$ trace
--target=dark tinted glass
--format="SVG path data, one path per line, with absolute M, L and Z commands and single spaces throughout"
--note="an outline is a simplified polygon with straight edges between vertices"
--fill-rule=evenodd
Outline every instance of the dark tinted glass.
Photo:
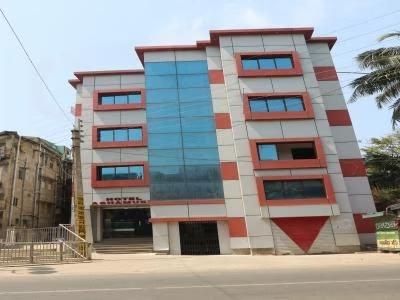
M 152 167 L 151 170 L 151 175 L 152 183 L 158 183 L 179 182 L 184 182 L 184 169 L 183 165 L 179 165 L 181 166 L 174 166 Z
M 264 187 L 265 191 L 266 199 L 270 200 L 277 199 L 283 199 L 284 197 L 284 193 L 283 186 L 281 181 L 264 181 Z
M 284 182 L 285 196 L 285 198 L 289 199 L 302 198 L 303 196 L 303 188 L 302 181 L 298 181 L 294 180 L 292 181 L 288 181 Z
M 326 196 L 324 185 L 322 180 L 305 180 L 304 182 L 303 180 L 304 190 L 304 197 L 307 198 L 325 198 Z

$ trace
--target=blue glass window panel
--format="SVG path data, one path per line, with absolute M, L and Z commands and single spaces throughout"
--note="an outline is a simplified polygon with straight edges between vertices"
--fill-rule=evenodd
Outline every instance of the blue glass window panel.
M 207 101 L 211 101 L 211 92 L 209 87 L 204 87 L 206 88 L 193 88 L 179 89 L 179 94 L 180 102 L 194 102 Z
M 176 75 L 164 75 L 160 76 L 156 75 L 157 76 L 146 76 L 146 88 L 151 89 L 159 89 L 166 88 L 164 89 L 171 88 L 177 88 L 177 82 Z
M 128 130 L 126 129 L 115 129 L 114 132 L 114 141 L 118 142 L 123 141 L 128 141 Z
M 178 100 L 178 90 L 176 89 L 147 89 L 146 92 L 146 102 L 149 103 L 154 103 L 173 102 L 177 102 Z
M 113 167 L 101 167 L 100 176 L 101 174 L 101 180 L 113 180 L 115 175 L 115 168 Z
M 178 86 L 181 88 L 200 87 L 209 87 L 209 85 L 208 74 L 197 74 L 193 75 L 178 75 Z
M 189 166 L 185 167 L 186 173 L 186 178 L 187 182 L 194 182 L 198 181 L 207 182 L 214 182 L 220 180 L 221 180 L 220 170 L 220 166 L 219 164 L 215 164 L 213 165 L 212 165 Z
M 271 112 L 280 112 L 285 111 L 284 99 L 270 99 L 267 101 L 268 105 L 268 111 Z
M 113 130 L 100 130 L 99 133 L 99 141 L 102 142 L 112 142 L 113 140 Z
M 110 105 L 114 104 L 114 96 L 101 96 L 101 104 L 104 105 Z
M 186 149 L 184 150 L 185 162 L 186 165 L 202 165 L 219 164 L 219 160 L 218 149 L 216 148 L 210 148 L 206 149 Z
M 186 193 L 188 199 L 216 199 L 223 198 L 223 191 L 222 184 L 220 181 L 212 182 L 202 181 L 200 182 L 193 182 L 187 183 L 186 187 L 187 189 Z
M 256 59 L 242 59 L 242 65 L 244 70 L 257 70 L 258 68 L 258 63 Z
M 146 112 L 147 114 L 147 118 L 160 118 L 175 117 L 179 117 L 179 105 L 176 103 L 161 103 L 159 104 L 149 104 L 148 103 Z
M 165 75 L 176 74 L 176 69 L 175 62 L 152 62 L 150 63 L 145 63 L 145 74 L 146 76 L 151 75 Z
M 186 190 L 186 183 L 184 182 L 169 182 L 167 183 L 152 183 L 150 187 L 150 195 L 151 199 L 164 200 L 169 200 L 174 199 L 172 200 L 181 199 L 188 199 L 188 194 Z M 192 198 L 196 198 L 194 197 L 192 196 Z
M 268 111 L 267 106 L 267 104 L 266 99 L 258 99 L 256 100 L 250 100 L 249 102 L 250 106 L 250 110 L 253 112 L 264 112 Z
M 141 103 L 141 94 L 137 93 L 133 94 L 129 94 L 128 97 L 128 103 L 131 104 Z
M 216 147 L 217 145 L 216 135 L 214 131 L 210 133 L 184 133 L 182 134 L 183 138 L 183 142 L 184 148 L 209 148 Z
M 177 74 L 202 74 L 200 73 L 208 74 L 208 69 L 207 62 L 205 61 L 178 61 L 176 62 L 177 70 Z
M 172 134 L 149 134 L 148 139 L 149 137 L 149 149 L 178 149 L 182 148 L 182 138 L 180 134 L 174 134 L 170 133 Z
M 128 96 L 126 95 L 115 95 L 115 104 L 127 104 L 128 102 Z
M 179 149 L 167 150 L 164 149 L 160 150 L 149 150 L 149 163 L 151 167 L 152 170 L 154 166 L 162 166 L 183 165 L 183 151 Z
M 212 116 L 213 114 L 212 105 L 210 104 L 200 104 L 196 102 L 190 102 L 186 103 L 181 103 L 180 108 L 182 117 L 195 117 L 208 116 Z
M 180 120 L 180 118 L 163 118 L 161 119 L 151 119 L 151 121 L 147 123 L 148 127 L 148 132 L 151 133 L 176 133 L 181 131 Z
M 170 166 L 152 167 L 150 173 L 151 180 L 152 184 L 155 183 L 181 182 L 184 182 L 184 169 L 183 165 L 179 166 Z
M 142 129 L 140 128 L 130 128 L 132 129 L 128 129 L 129 142 L 130 141 L 138 141 L 142 140 Z
M 258 145 L 258 151 L 260 160 L 278 160 L 278 155 L 277 148 L 275 144 L 262 144 Z
M 272 58 L 261 58 L 258 60 L 259 62 L 260 69 L 273 69 L 277 68 L 275 66 L 274 59 Z
M 129 167 L 127 166 L 122 166 L 120 167 L 115 167 L 115 179 L 119 180 L 120 179 L 128 179 L 129 173 Z
M 213 117 L 195 117 L 191 118 L 182 118 L 181 120 L 182 128 L 182 132 L 208 132 L 212 131 L 215 132 L 215 122 Z
M 304 107 L 303 103 L 302 98 L 298 97 L 291 97 L 289 98 L 285 98 L 286 107 L 287 111 L 304 111 Z
M 292 69 L 293 67 L 292 61 L 291 58 L 287 57 L 283 57 L 281 58 L 275 58 L 275 61 L 277 69 Z
M 129 173 L 128 178 L 131 179 L 136 179 L 140 180 L 144 178 L 144 173 L 143 166 L 129 166 Z

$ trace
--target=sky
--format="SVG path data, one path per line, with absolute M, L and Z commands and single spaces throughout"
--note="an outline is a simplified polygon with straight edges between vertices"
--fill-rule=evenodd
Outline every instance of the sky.
M 70 111 L 75 102 L 75 90 L 67 83 L 75 71 L 143 68 L 132 48 L 142 45 L 194 44 L 196 40 L 209 39 L 209 29 L 288 27 L 315 27 L 314 36 L 333 35 L 339 38 L 331 52 L 338 72 L 360 71 L 354 59 L 358 53 L 374 48 L 396 44 L 395 40 L 377 43 L 377 38 L 384 33 L 400 30 L 400 0 L 374 0 L 283 0 L 277 1 L 225 0 L 170 0 L 166 1 L 102 0 L 0 0 L 0 5 L 19 36 L 34 62 L 68 117 L 64 115 L 53 101 L 28 61 L 5 21 L 0 17 L 0 130 L 18 131 L 22 135 L 38 136 L 59 144 L 70 145 L 70 134 L 73 118 Z M 392 113 L 386 108 L 378 110 L 372 97 L 366 97 L 348 106 L 355 130 L 361 146 L 367 145 L 370 138 L 382 136 L 392 132 L 390 117 Z M 359 75 L 339 73 L 341 85 L 345 86 Z M 346 100 L 350 97 L 352 90 L 346 86 L 343 90 Z

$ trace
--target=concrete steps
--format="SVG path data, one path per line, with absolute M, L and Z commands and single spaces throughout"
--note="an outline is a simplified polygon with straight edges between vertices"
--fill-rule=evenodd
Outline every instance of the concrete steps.
M 153 243 L 152 238 L 117 238 L 115 239 L 106 239 L 101 242 L 94 243 L 93 247 L 96 253 L 109 254 L 124 254 L 145 253 L 149 253 L 153 252 Z

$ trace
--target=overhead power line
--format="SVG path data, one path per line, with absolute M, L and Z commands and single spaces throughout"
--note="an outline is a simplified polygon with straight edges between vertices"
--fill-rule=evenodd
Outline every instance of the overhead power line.
M 32 66 L 36 73 L 39 78 L 53 101 L 57 106 L 69 123 L 73 124 L 69 116 L 65 111 L 57 100 L 54 94 L 48 85 L 30 56 L 27 50 L 10 22 L 6 16 L 3 10 L 0 7 L 0 11 L 4 19 L 10 28 L 14 36 L 18 42 L 25 54 L 28 60 Z

